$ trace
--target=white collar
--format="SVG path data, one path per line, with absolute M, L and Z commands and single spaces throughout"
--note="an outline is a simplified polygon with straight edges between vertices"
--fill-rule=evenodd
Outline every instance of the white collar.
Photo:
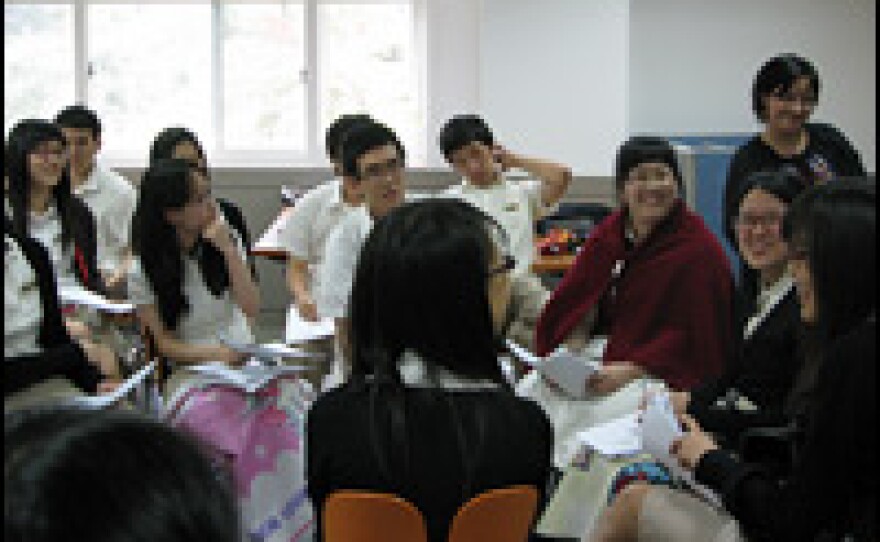
M 92 193 L 99 190 L 99 176 L 100 176 L 98 164 L 96 162 L 93 166 L 89 175 L 85 181 L 74 189 L 74 195 L 80 195 L 86 193 Z
M 461 187 L 463 190 L 478 191 L 487 191 L 495 189 L 502 189 L 507 187 L 510 182 L 509 176 L 504 172 L 499 172 L 499 181 L 487 186 L 478 186 L 474 184 L 466 177 L 461 177 Z
M 758 296 L 758 313 L 749 319 L 745 328 L 744 333 L 745 339 L 749 339 L 753 334 L 757 328 L 769 315 L 782 300 L 794 287 L 794 280 L 786 271 L 776 282 L 760 290 Z
M 411 351 L 405 351 L 399 364 L 399 369 L 403 383 L 408 386 L 421 388 L 436 387 L 446 390 L 465 390 L 474 391 L 499 389 L 498 383 L 483 379 L 473 379 L 456 375 L 441 367 L 436 367 L 436 381 L 432 378 L 425 363 L 419 355 Z

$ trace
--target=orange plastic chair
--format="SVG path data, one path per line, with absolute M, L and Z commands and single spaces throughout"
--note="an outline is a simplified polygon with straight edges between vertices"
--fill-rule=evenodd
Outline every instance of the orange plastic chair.
M 323 509 L 323 520 L 324 542 L 427 542 L 427 528 L 422 514 L 413 504 L 395 495 L 354 491 L 340 491 L 332 494 L 326 499 Z
M 531 486 L 513 486 L 513 487 L 491 490 L 476 496 L 462 506 L 453 519 L 449 533 L 448 542 L 526 542 L 537 510 L 538 496 L 537 490 Z

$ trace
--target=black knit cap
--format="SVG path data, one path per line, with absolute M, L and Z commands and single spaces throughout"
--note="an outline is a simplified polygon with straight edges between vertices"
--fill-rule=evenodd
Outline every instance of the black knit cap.
M 674 173 L 678 185 L 680 197 L 684 200 L 685 194 L 685 189 L 677 158 L 674 149 L 668 141 L 662 138 L 653 136 L 634 136 L 629 139 L 619 148 L 616 160 L 615 175 L 615 184 L 617 192 L 620 193 L 631 170 L 644 163 L 662 163 L 668 165 Z

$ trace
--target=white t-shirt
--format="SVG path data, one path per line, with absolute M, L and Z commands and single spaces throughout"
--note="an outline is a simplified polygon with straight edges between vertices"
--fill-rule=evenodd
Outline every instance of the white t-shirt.
M 232 298 L 231 286 L 219 297 L 215 297 L 209 290 L 203 279 L 196 260 L 190 257 L 184 257 L 184 292 L 189 304 L 189 311 L 181 317 L 174 333 L 179 340 L 185 343 L 195 345 L 216 345 L 224 341 L 242 344 L 254 342 L 254 338 L 244 314 Z M 129 301 L 137 306 L 152 305 L 158 309 L 158 302 L 155 293 L 144 272 L 139 258 L 135 257 L 128 274 Z M 244 262 L 246 258 L 240 241 L 233 231 L 240 256 Z
M 536 221 L 544 216 L 553 212 L 557 206 L 544 206 L 541 197 L 541 182 L 533 179 L 521 180 L 514 180 L 502 174 L 501 182 L 488 187 L 476 187 L 463 178 L 461 184 L 449 187 L 443 194 L 448 197 L 459 198 L 475 206 L 497 221 L 507 234 L 512 254 L 516 260 L 516 273 L 528 273 L 535 258 L 535 249 L 534 242 Z
M 76 188 L 73 193 L 86 204 L 94 217 L 97 237 L 97 256 L 99 269 L 103 272 L 111 272 L 120 265 L 125 249 L 130 246 L 131 224 L 137 201 L 137 192 L 130 182 L 120 175 L 96 164 L 86 182 Z
M 333 230 L 346 216 L 361 207 L 345 204 L 342 198 L 342 180 L 337 178 L 319 185 L 308 192 L 298 201 L 292 209 L 281 236 L 281 243 L 291 255 L 308 262 L 311 283 L 310 287 L 314 288 L 314 280 L 323 259 L 325 246 Z
M 362 248 L 373 226 L 373 221 L 364 206 L 346 216 L 332 232 L 326 244 L 324 257 L 318 272 L 315 298 L 320 317 L 345 318 L 352 289 L 357 262 Z
M 42 350 L 37 343 L 42 317 L 42 307 L 38 279 L 34 270 L 16 241 L 8 236 L 4 236 L 4 357 L 10 358 L 20 355 L 38 353 Z

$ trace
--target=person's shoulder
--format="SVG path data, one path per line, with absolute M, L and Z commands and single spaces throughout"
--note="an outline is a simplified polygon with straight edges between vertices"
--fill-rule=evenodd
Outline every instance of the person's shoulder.
M 119 194 L 127 196 L 135 196 L 136 190 L 132 183 L 125 177 L 119 173 L 111 169 L 97 165 L 96 170 L 99 176 L 99 181 L 104 189 L 114 194 Z
M 323 392 L 315 401 L 310 408 L 308 413 L 309 421 L 313 424 L 327 418 L 350 418 L 360 412 L 368 397 L 365 391 L 349 383 Z

